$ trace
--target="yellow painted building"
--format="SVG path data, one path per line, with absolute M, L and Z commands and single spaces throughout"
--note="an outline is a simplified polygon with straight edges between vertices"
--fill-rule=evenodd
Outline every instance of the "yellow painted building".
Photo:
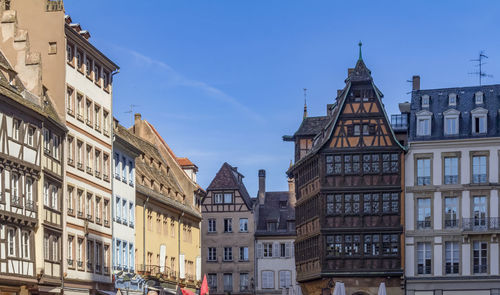
M 128 130 L 136 136 L 131 136 L 130 140 L 142 150 L 143 154 L 136 159 L 136 228 L 135 255 L 136 271 L 146 277 L 155 278 L 158 284 L 152 287 L 168 288 L 174 290 L 178 285 L 192 289 L 199 287 L 201 278 L 201 255 L 200 224 L 201 220 L 200 199 L 203 192 L 196 183 L 196 173 L 197 167 L 185 158 L 177 158 L 151 124 L 136 115 L 135 124 Z

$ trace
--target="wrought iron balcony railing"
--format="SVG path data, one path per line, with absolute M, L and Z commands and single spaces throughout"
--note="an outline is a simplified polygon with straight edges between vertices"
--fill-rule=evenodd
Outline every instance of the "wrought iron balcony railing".
M 478 217 L 474 218 L 463 218 L 462 221 L 462 229 L 465 231 L 480 232 L 489 231 L 500 230 L 500 218 L 498 217 Z

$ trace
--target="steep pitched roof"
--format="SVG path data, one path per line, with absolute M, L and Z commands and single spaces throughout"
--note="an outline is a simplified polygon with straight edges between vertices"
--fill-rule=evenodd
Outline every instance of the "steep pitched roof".
M 288 201 L 290 192 L 286 191 L 280 191 L 278 192 L 265 192 L 265 200 L 263 205 L 259 205 L 257 209 L 259 211 L 258 214 L 257 226 L 255 236 L 274 236 L 278 235 L 282 236 L 297 235 L 295 230 L 290 231 L 289 229 L 288 222 L 295 222 L 295 209 Z M 276 231 L 267 231 L 267 221 L 277 222 L 277 226 Z M 281 202 L 286 202 L 286 208 L 281 208 Z
M 244 176 L 238 172 L 236 168 L 225 162 L 219 170 L 207 189 L 207 191 L 220 190 L 239 190 L 242 198 L 250 211 L 253 206 L 253 202 L 242 180 Z
M 398 141 L 390 124 L 390 122 L 381 99 L 383 95 L 379 89 L 375 85 L 371 76 L 371 71 L 366 66 L 363 60 L 359 58 L 354 69 L 348 76 L 345 81 L 346 85 L 339 96 L 337 98 L 337 103 L 331 106 L 334 108 L 328 118 L 327 122 L 321 131 L 316 136 L 313 140 L 313 147 L 307 154 L 288 169 L 287 173 L 289 173 L 308 159 L 315 155 L 330 139 L 335 129 L 339 117 L 343 108 L 348 95 L 353 83 L 369 83 L 373 87 L 376 98 L 380 105 L 394 141 L 401 149 L 405 150 L 405 147 Z
M 328 121 L 328 116 L 319 116 L 317 117 L 306 117 L 302 122 L 298 130 L 295 132 L 294 137 L 299 136 L 313 136 L 317 134 L 323 129 L 325 125 Z

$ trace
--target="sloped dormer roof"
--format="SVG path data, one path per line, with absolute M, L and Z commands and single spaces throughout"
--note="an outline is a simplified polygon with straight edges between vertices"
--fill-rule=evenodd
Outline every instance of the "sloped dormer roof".
M 232 166 L 226 162 L 225 162 L 219 170 L 207 189 L 207 191 L 220 190 L 238 190 L 240 193 L 242 198 L 247 206 L 250 211 L 253 206 L 253 202 L 243 182 L 243 175 L 237 171 L 237 168 Z

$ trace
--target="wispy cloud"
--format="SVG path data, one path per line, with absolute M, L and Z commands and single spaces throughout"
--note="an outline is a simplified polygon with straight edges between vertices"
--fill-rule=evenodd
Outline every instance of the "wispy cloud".
M 169 65 L 161 60 L 157 60 L 131 49 L 116 46 L 117 49 L 125 52 L 144 64 L 162 69 L 168 76 L 168 83 L 172 85 L 188 87 L 194 88 L 202 91 L 211 97 L 217 100 L 227 104 L 240 111 L 256 122 L 265 122 L 264 118 L 259 114 L 240 102 L 235 98 L 227 94 L 221 90 L 204 82 L 190 79 L 178 72 Z

